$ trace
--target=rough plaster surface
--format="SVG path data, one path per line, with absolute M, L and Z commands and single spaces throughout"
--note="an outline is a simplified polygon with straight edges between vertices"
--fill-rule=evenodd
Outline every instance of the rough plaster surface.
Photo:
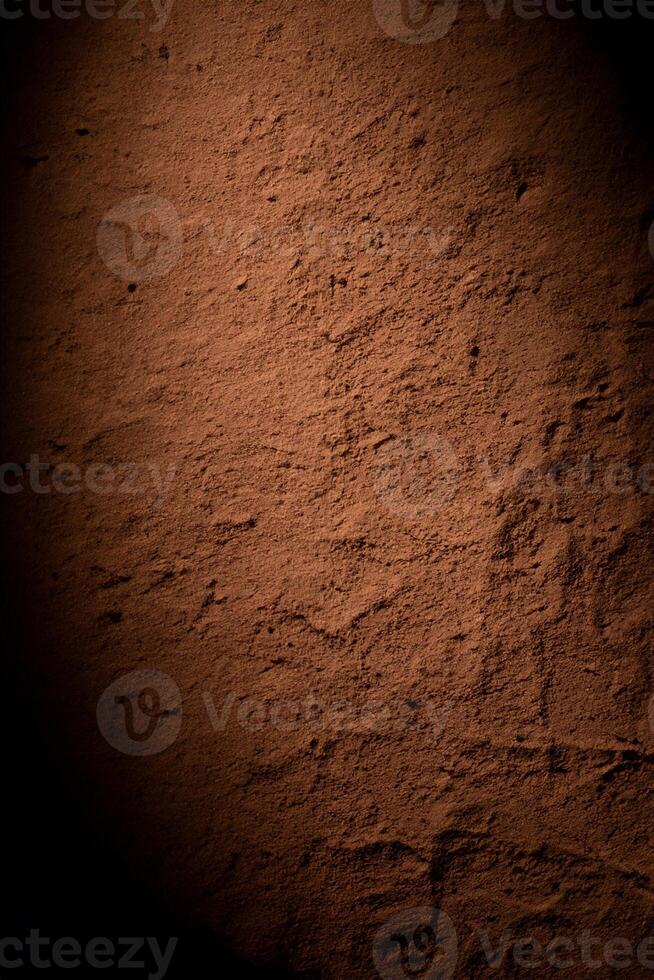
M 43 645 L 35 663 L 56 733 L 93 818 L 189 919 L 206 924 L 246 958 L 333 980 L 374 977 L 372 937 L 397 910 L 423 906 L 444 908 L 458 929 L 458 977 L 490 976 L 475 929 L 539 936 L 647 937 L 653 926 L 651 787 L 654 735 L 650 726 L 652 499 L 635 477 L 650 460 L 654 284 L 647 245 L 649 150 L 631 130 L 612 71 L 578 23 L 493 19 L 465 4 L 447 36 L 431 44 L 403 44 L 383 32 L 368 2 L 177 3 L 163 32 L 118 19 L 59 24 L 43 49 L 42 71 L 27 87 L 29 108 L 10 131 L 13 250 L 5 259 L 10 309 L 4 343 L 12 459 L 89 465 L 147 463 L 169 479 L 160 495 L 144 470 L 135 476 L 135 492 L 17 493 L 7 500 L 21 586 L 28 582 Z M 97 698 L 122 674 L 151 667 L 172 677 L 180 692 L 178 737 L 163 752 L 138 759 L 107 744 L 96 726 Z M 142 195 L 157 195 L 179 216 L 169 271 L 131 280 L 111 272 L 97 248 L 98 227 L 111 208 Z M 322 725 L 293 721 L 291 705 L 313 698 L 330 710 Z M 408 226 L 421 231 L 403 251 L 397 243 Z

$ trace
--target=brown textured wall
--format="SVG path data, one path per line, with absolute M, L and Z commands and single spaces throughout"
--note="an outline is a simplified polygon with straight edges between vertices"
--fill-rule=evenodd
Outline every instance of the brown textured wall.
M 398 911 L 435 906 L 448 914 L 458 934 L 457 978 L 515 974 L 509 958 L 495 971 L 486 962 L 478 933 L 577 937 L 644 939 L 653 928 L 651 659 L 653 282 L 648 240 L 652 151 L 633 123 L 616 68 L 581 20 L 489 18 L 481 5 L 463 4 L 445 37 L 414 45 L 389 37 L 370 3 L 176 2 L 163 31 L 118 18 L 54 24 L 34 40 L 35 73 L 23 88 L 27 107 L 7 128 L 10 248 L 5 257 L 7 308 L 3 366 L 8 460 L 74 464 L 66 487 L 38 494 L 22 476 L 4 502 L 15 575 L 36 636 L 26 651 L 52 735 L 89 818 L 181 915 L 213 932 L 245 959 L 331 980 L 376 977 L 374 937 Z M 133 706 L 143 685 L 161 745 L 124 739 L 125 702 L 97 701 L 113 682 Z M 120 688 L 122 675 L 155 669 L 159 674 Z M 573 975 L 612 975 L 575 960 Z M 634 960 L 623 975 L 651 975 Z

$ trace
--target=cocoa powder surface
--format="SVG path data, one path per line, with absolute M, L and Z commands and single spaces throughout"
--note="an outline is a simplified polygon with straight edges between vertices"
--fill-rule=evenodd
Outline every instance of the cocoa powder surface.
M 372 938 L 398 909 L 445 909 L 460 937 L 456 977 L 498 976 L 483 957 L 476 929 L 536 936 L 626 936 L 635 944 L 652 931 L 651 539 L 652 258 L 647 246 L 651 151 L 623 109 L 619 77 L 580 23 L 489 18 L 481 6 L 463 5 L 448 36 L 429 44 L 405 44 L 385 33 L 369 3 L 199 3 L 177 0 L 163 32 L 137 21 L 80 19 L 43 34 L 41 72 L 23 83 L 28 111 L 8 129 L 11 252 L 6 257 L 5 398 L 11 397 L 9 457 L 21 463 L 38 454 L 45 486 L 59 463 L 76 464 L 85 479 L 79 492 L 36 492 L 27 485 L 7 499 L 18 579 L 29 589 L 40 637 L 31 654 L 60 749 L 96 824 L 190 921 L 206 926 L 248 961 L 280 964 L 297 976 L 373 978 Z M 104 690 L 125 673 L 155 669 L 169 676 L 180 691 L 180 731 L 165 751 L 142 758 L 116 751 L 97 728 L 96 705 Z M 97 235 L 107 213 L 146 194 L 160 199 L 159 218 L 146 217 L 114 268 Z M 109 465 L 117 482 L 110 491 L 88 487 L 89 467 Z M 169 268 L 149 273 L 154 254 Z

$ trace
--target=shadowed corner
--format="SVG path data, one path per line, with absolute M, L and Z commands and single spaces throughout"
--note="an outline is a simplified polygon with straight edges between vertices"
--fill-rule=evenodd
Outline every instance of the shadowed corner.
M 0 604 L 5 640 L 4 700 L 2 707 L 2 739 L 7 804 L 4 808 L 7 847 L 3 867 L 4 904 L 0 937 L 27 937 L 32 929 L 53 940 L 71 936 L 83 946 L 96 937 L 109 937 L 116 945 L 120 937 L 156 937 L 163 950 L 171 937 L 179 937 L 165 976 L 171 978 L 205 975 L 208 970 L 242 980 L 291 980 L 295 976 L 280 965 L 259 968 L 236 957 L 206 930 L 197 929 L 170 909 L 166 895 L 158 894 L 132 872 L 127 861 L 101 831 L 100 821 L 84 808 L 89 806 L 64 753 L 59 726 L 65 711 L 52 712 L 50 697 L 42 689 L 42 681 L 25 655 L 26 650 L 43 652 L 53 639 L 44 637 L 34 623 L 28 579 L 21 574 L 15 554 L 10 554 L 10 536 L 3 536 L 4 551 L 0 579 Z M 122 976 L 124 971 L 115 966 L 101 970 L 104 977 Z M 56 649 L 49 647 L 47 656 L 56 658 Z
M 614 72 L 617 89 L 614 94 L 616 106 L 638 136 L 647 141 L 650 153 L 654 153 L 654 104 L 651 93 L 651 59 L 654 42 L 654 5 L 650 5 L 650 18 L 642 17 L 639 4 L 635 3 L 632 15 L 620 20 L 604 16 L 593 20 L 582 16 L 583 0 L 574 0 L 570 5 L 584 25 L 584 29 L 596 51 L 606 57 Z M 594 0 L 593 7 L 600 8 L 600 0 Z

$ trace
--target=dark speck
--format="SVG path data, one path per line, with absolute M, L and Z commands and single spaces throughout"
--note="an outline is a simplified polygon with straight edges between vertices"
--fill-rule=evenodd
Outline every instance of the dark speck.
M 137 288 L 137 284 L 135 283 L 129 283 L 127 288 L 129 293 L 133 293 L 135 292 Z
M 121 622 L 123 618 L 123 615 L 121 611 L 112 611 L 101 614 L 98 618 L 98 623 L 103 626 L 108 625 L 117 624 Z
M 76 134 L 81 137 L 82 137 L 90 135 L 90 130 L 84 127 L 80 127 L 75 130 Z

